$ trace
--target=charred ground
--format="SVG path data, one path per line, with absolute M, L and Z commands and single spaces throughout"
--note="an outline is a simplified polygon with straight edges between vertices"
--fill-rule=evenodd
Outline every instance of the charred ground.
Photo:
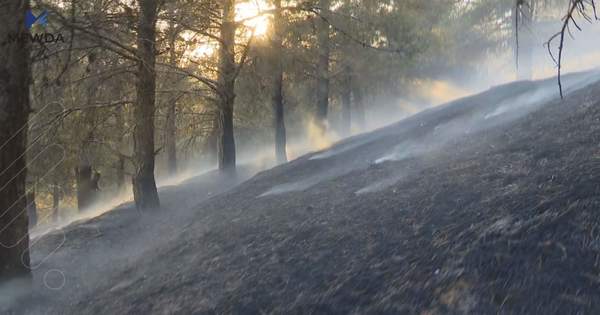
M 201 190 L 211 186 L 189 183 L 160 192 L 174 210 L 141 219 L 120 220 L 118 216 L 130 217 L 136 211 L 127 205 L 94 220 L 67 227 L 66 243 L 34 273 L 40 289 L 43 272 L 68 263 L 66 287 L 61 291 L 38 290 L 36 302 L 30 303 L 26 313 L 83 314 L 209 314 L 312 313 L 401 314 L 528 313 L 549 314 L 600 313 L 600 85 L 595 74 L 586 73 L 564 78 L 574 83 L 563 101 L 558 98 L 553 81 L 517 82 L 420 113 L 383 129 L 343 141 L 327 151 L 314 153 L 257 175 L 231 189 L 211 197 Z M 34 262 L 44 257 L 61 239 L 56 232 L 43 237 L 33 254 Z M 110 253 L 117 244 L 124 244 L 120 252 L 141 248 L 116 260 Z M 104 267 L 89 268 L 86 256 L 103 257 Z M 189 194 L 196 195 L 195 202 L 181 203 Z M 219 180 L 209 173 L 204 180 Z M 94 224 L 94 234 L 85 229 Z

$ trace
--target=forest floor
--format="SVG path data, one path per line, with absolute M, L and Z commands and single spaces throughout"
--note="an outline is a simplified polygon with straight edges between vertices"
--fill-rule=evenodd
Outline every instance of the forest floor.
M 140 214 L 129 204 L 91 220 L 76 223 L 42 237 L 32 249 L 36 297 L 16 313 L 39 314 L 524 314 L 600 314 L 600 87 L 598 72 L 566 75 L 567 97 L 560 101 L 555 80 L 515 82 L 423 112 L 376 131 L 347 139 L 324 151 L 308 154 L 291 162 L 260 173 L 237 185 L 212 173 L 161 191 L 165 210 L 151 214 Z M 58 280 L 61 272 L 67 277 L 64 285 Z

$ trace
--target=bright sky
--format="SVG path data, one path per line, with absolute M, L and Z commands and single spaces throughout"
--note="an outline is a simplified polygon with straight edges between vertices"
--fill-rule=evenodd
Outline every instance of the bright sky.
M 269 26 L 269 17 L 266 15 L 259 16 L 260 12 L 272 8 L 263 0 L 249 0 L 248 2 L 238 3 L 236 6 L 236 20 L 240 20 L 250 18 L 256 16 L 258 17 L 249 20 L 244 24 L 251 28 L 255 29 L 255 36 L 262 36 L 266 34 L 268 30 Z
M 263 0 L 250 0 L 243 2 L 239 2 L 236 6 L 236 20 L 238 21 L 248 19 L 244 24 L 254 31 L 255 36 L 264 36 L 268 31 L 270 22 L 269 17 L 267 14 L 259 16 L 260 12 L 272 8 Z M 204 43 L 195 48 L 191 54 L 191 57 L 196 58 L 200 58 L 210 56 L 216 51 L 217 47 L 216 43 Z

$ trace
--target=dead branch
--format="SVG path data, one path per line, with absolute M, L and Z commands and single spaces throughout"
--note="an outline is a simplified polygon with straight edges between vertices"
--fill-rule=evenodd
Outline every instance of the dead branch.
M 570 2 L 567 13 L 562 20 L 563 22 L 560 31 L 553 35 L 545 44 L 550 55 L 557 67 L 558 78 L 557 76 L 560 95 L 562 99 L 564 96 L 561 77 L 563 55 L 565 34 L 572 36 L 569 26 L 572 25 L 581 31 L 581 27 L 576 23 L 576 14 L 581 17 L 590 22 L 594 21 L 586 12 L 586 8 L 591 8 L 593 13 L 593 17 L 595 20 L 599 20 L 596 9 L 595 0 L 569 0 Z M 558 39 L 558 55 L 556 56 L 552 51 L 551 44 Z

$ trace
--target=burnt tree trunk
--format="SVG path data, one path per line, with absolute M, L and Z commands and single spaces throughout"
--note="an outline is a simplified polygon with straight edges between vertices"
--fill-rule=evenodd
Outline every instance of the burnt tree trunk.
M 223 5 L 222 20 L 220 31 L 220 46 L 219 55 L 220 59 L 219 64 L 219 115 L 218 114 L 220 132 L 218 143 L 218 165 L 220 170 L 230 172 L 235 171 L 236 159 L 233 119 L 233 109 L 235 97 L 234 89 L 235 85 L 236 68 L 235 61 L 235 37 L 236 25 L 234 20 L 235 14 L 235 0 L 223 0 L 222 5 Z
M 155 159 L 154 126 L 156 78 L 155 73 L 155 53 L 157 6 L 157 0 L 139 0 L 140 11 L 138 24 L 137 45 L 138 68 L 137 72 L 136 103 L 133 110 L 135 125 L 133 133 L 134 145 L 134 159 L 135 169 L 132 181 L 135 204 L 138 209 L 154 209 L 160 206 L 154 175 Z
M 283 97 L 283 76 L 282 53 L 282 28 L 283 26 L 281 22 L 281 0 L 275 0 L 274 2 L 276 11 L 273 16 L 273 21 L 274 33 L 272 43 L 272 48 L 274 72 L 273 81 L 272 102 L 274 117 L 275 147 L 275 154 L 277 163 L 283 163 L 287 162 L 286 143 L 286 132 L 284 116 Z
M 341 128 L 341 132 L 342 136 L 347 136 L 351 134 L 351 116 L 352 80 L 352 70 L 350 66 L 345 66 L 343 71 L 341 96 L 342 108 L 341 114 L 342 114 Z
M 317 87 L 316 91 L 317 105 L 317 112 L 316 119 L 317 127 L 321 129 L 321 132 L 325 132 L 327 127 L 327 119 L 329 103 L 329 84 L 330 86 L 329 73 L 330 45 L 330 39 L 329 24 L 326 20 L 330 6 L 330 0 L 319 0 L 320 13 L 322 17 L 318 19 L 317 28 L 318 53 L 317 74 Z
M 7 42 L 7 38 L 11 35 L 26 33 L 24 19 L 29 1 L 4 1 L 0 13 L 0 18 L 3 24 L 0 28 L 0 214 L 0 250 L 0 283 L 9 280 L 24 279 L 26 285 L 30 285 L 30 270 L 28 224 L 28 218 L 26 210 L 25 186 L 27 174 L 25 156 L 25 149 L 27 138 L 27 121 L 29 110 L 29 83 L 30 73 L 28 41 Z

